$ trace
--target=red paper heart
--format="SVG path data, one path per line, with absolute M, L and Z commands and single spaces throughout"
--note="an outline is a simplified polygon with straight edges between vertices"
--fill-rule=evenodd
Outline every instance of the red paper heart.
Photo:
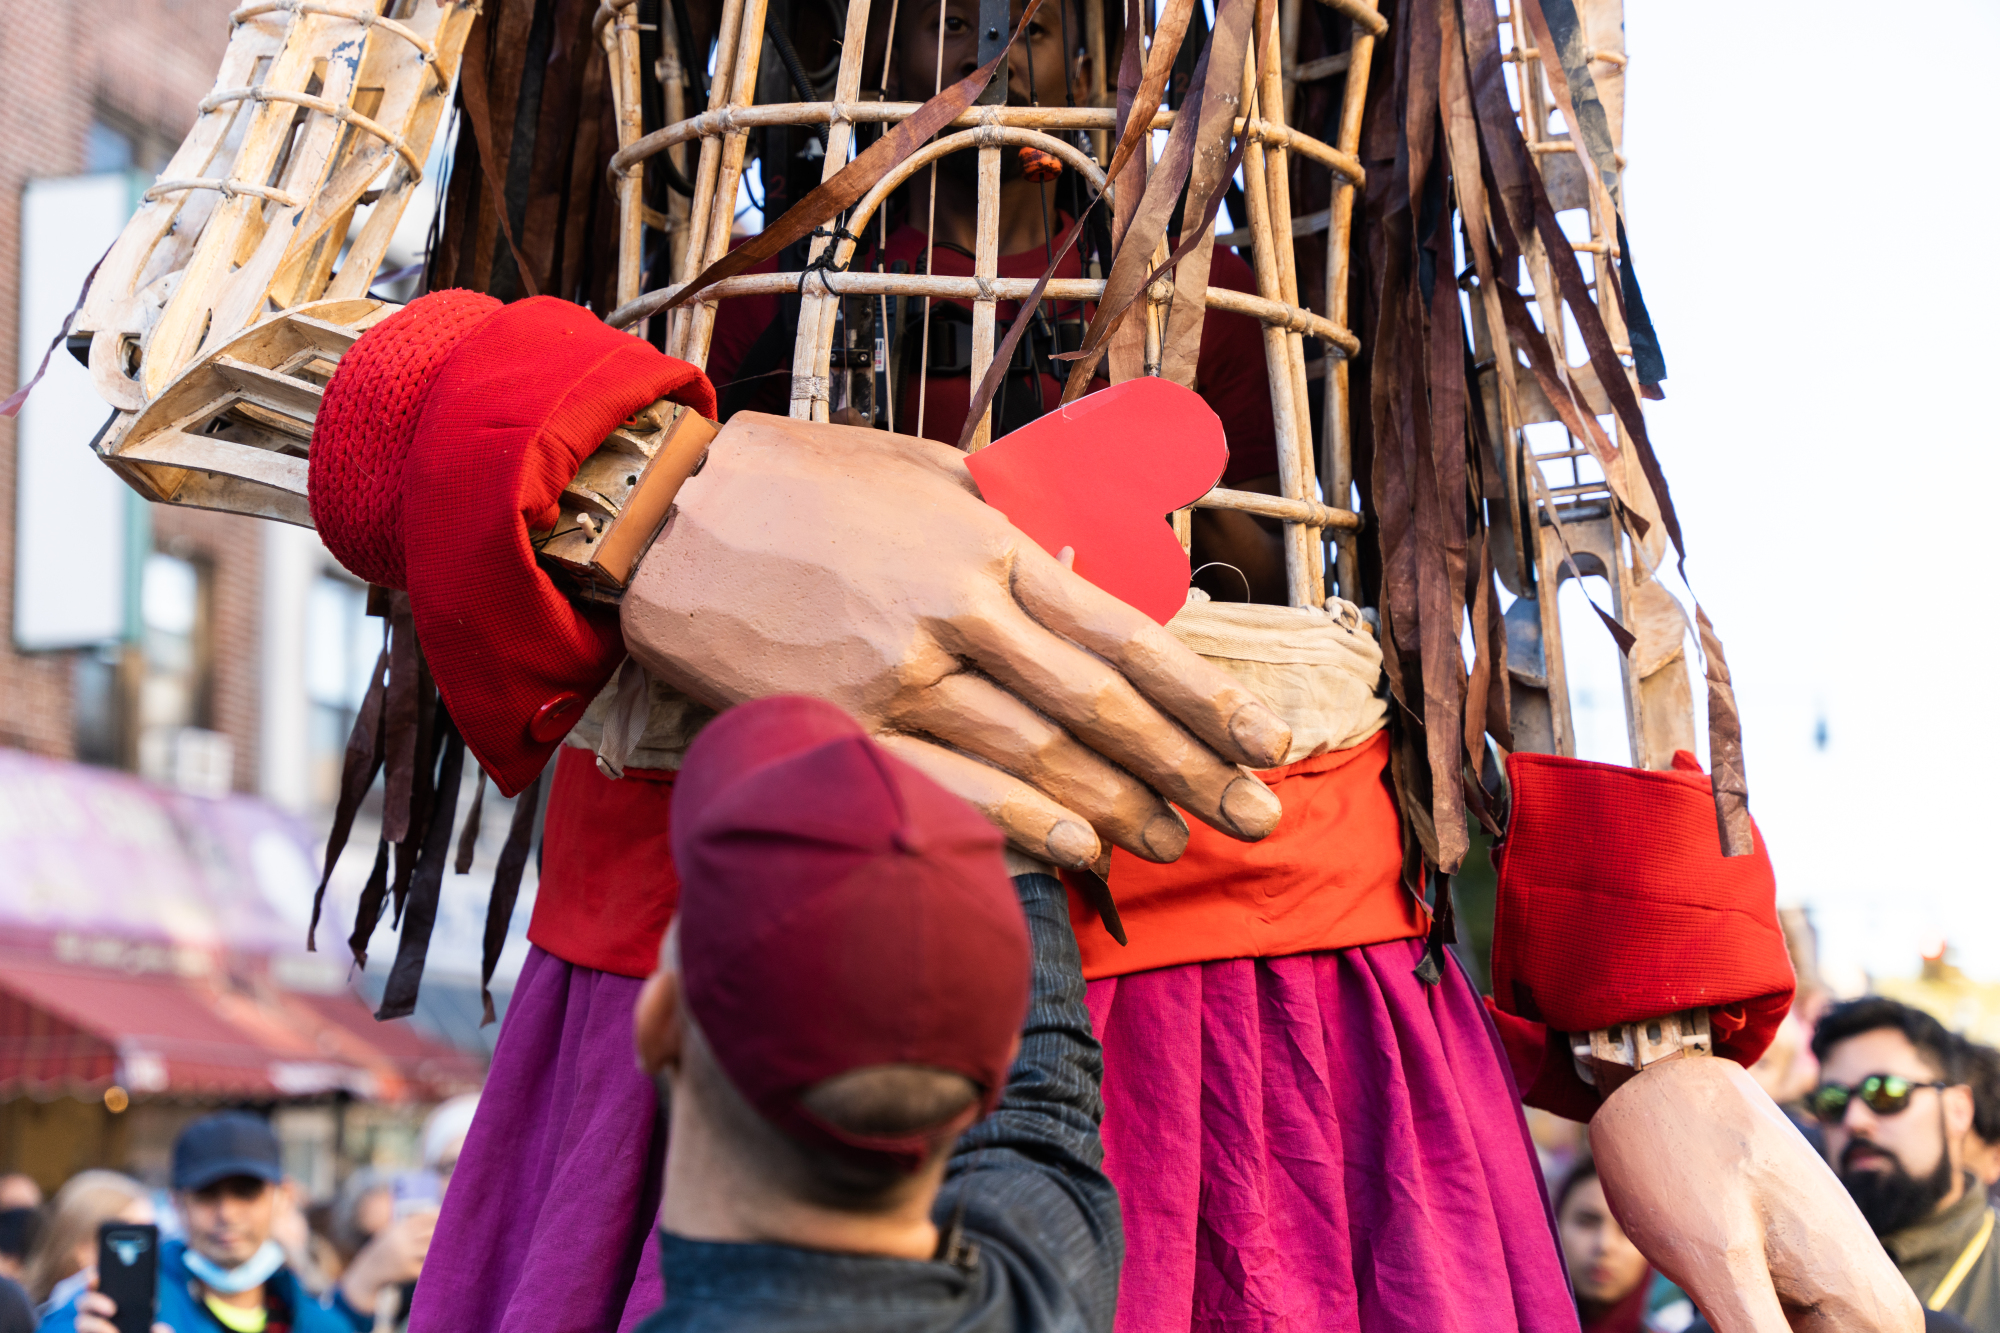
M 1085 396 L 1022 427 L 966 459 L 985 500 L 1053 555 L 1066 546 L 1075 549 L 1074 572 L 1163 624 L 1183 608 L 1190 579 L 1190 563 L 1165 517 L 1211 489 L 1227 465 L 1228 451 L 1222 421 L 1198 394 L 1167 379 L 1144 376 Z

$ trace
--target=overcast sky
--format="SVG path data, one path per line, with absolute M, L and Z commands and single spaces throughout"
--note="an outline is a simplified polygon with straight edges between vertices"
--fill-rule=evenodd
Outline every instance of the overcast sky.
M 1734 5 L 1706 11 L 1656 0 L 1628 0 L 1627 204 L 1634 257 L 1669 365 L 1668 398 L 1646 410 L 1688 536 L 1691 579 L 1725 642 L 1743 707 L 1751 803 L 1776 859 L 1781 900 L 1808 904 L 1837 980 L 1912 972 L 1926 943 L 1944 937 L 1970 973 L 2000 981 L 2000 861 L 1991 845 L 2000 744 L 1994 552 L 2000 541 L 1994 392 L 2000 281 L 1987 254 L 1995 221 L 1996 79 L 1985 62 L 2000 45 L 2000 5 L 1948 0 L 1899 12 L 1853 3 Z M 1589 693 L 1617 735 L 1618 686 L 1603 678 Z

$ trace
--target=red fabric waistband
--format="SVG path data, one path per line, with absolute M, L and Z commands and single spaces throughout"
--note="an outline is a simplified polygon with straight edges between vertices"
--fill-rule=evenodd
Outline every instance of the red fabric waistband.
M 544 828 L 539 888 L 528 936 L 533 944 L 572 964 L 630 977 L 645 977 L 654 970 L 662 937 L 678 903 L 680 885 L 671 856 L 669 814 L 674 772 L 626 768 L 624 780 L 609 779 L 598 772 L 592 752 L 566 745 L 559 748 Z

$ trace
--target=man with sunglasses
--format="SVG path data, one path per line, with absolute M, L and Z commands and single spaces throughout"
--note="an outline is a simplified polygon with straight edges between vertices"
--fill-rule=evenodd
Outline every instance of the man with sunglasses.
M 1981 1333 L 2000 1333 L 2000 1246 L 1994 1239 L 1996 1217 L 1984 1190 L 1966 1168 L 1965 1140 L 1973 1125 L 1975 1099 L 1963 1075 L 1962 1043 L 1929 1014 L 1886 997 L 1870 996 L 1833 1007 L 1819 1022 L 1811 1045 L 1822 1066 L 1820 1082 L 1807 1104 L 1825 1127 L 1827 1155 L 1861 1212 L 1927 1310 L 1947 1310 Z

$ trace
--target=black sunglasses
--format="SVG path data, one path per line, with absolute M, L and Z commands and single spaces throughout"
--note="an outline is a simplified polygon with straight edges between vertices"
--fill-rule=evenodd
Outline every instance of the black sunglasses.
M 1944 1088 L 1950 1085 L 1940 1081 L 1920 1082 L 1889 1074 L 1871 1074 L 1852 1087 L 1824 1082 L 1807 1096 L 1806 1105 L 1816 1118 L 1827 1124 L 1838 1124 L 1843 1120 L 1852 1099 L 1857 1096 L 1877 1115 L 1895 1115 L 1907 1109 L 1913 1094 L 1919 1088 Z

